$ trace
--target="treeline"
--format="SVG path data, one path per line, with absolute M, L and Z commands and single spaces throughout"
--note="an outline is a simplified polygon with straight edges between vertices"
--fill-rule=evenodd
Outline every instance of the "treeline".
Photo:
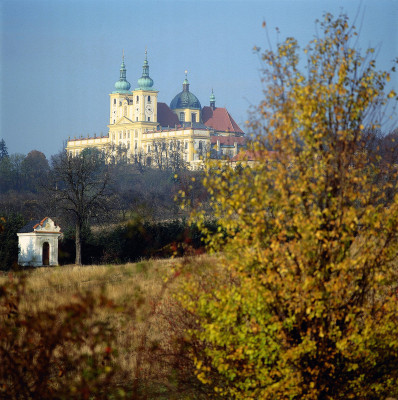
M 117 226 L 113 229 L 106 229 L 95 232 L 90 231 L 86 232 L 82 245 L 82 264 L 107 264 L 132 262 L 142 259 L 200 254 L 204 252 L 203 236 L 196 225 L 188 224 L 186 220 L 160 221 L 146 221 L 139 218 Z M 73 263 L 75 258 L 75 243 L 74 230 L 69 230 L 60 242 L 59 251 L 59 261 L 61 265 Z M 216 226 L 215 222 L 209 222 L 206 227 L 211 231 L 216 232 Z
M 99 206 L 84 215 L 85 220 L 81 230 L 82 263 L 113 263 L 131 261 L 147 257 L 165 256 L 184 251 L 188 248 L 197 249 L 202 246 L 197 229 L 186 222 L 188 211 L 182 211 L 175 199 L 181 190 L 189 194 L 193 207 L 197 202 L 206 202 L 207 194 L 201 184 L 201 172 L 190 171 L 186 168 L 174 169 L 155 169 L 137 163 L 129 164 L 122 162 L 111 165 L 105 163 L 95 151 L 87 151 L 88 158 L 95 161 L 91 175 L 85 184 L 89 193 L 93 180 L 100 184 L 103 176 L 107 177 L 105 196 L 97 200 Z M 0 234 L 0 268 L 6 270 L 17 266 L 18 242 L 16 234 L 23 225 L 34 219 L 41 219 L 48 216 L 54 219 L 64 234 L 60 242 L 59 260 L 61 264 L 72 263 L 75 257 L 76 221 L 73 215 L 62 207 L 61 195 L 68 195 L 68 187 L 59 178 L 59 168 L 65 166 L 58 161 L 66 155 L 62 152 L 48 160 L 44 154 L 36 150 L 31 151 L 28 155 L 14 154 L 9 155 L 5 142 L 0 140 Z M 72 169 L 70 178 L 75 179 L 79 172 Z

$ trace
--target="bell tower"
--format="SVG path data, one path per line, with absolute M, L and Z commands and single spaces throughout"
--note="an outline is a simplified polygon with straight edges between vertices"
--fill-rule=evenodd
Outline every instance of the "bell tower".
M 138 87 L 134 91 L 134 102 L 135 106 L 134 113 L 134 122 L 141 122 L 143 128 L 153 130 L 157 124 L 157 98 L 158 92 L 153 87 L 153 81 L 149 75 L 149 64 L 147 58 L 147 50 L 145 50 L 145 60 L 144 60 L 142 76 L 138 80 Z

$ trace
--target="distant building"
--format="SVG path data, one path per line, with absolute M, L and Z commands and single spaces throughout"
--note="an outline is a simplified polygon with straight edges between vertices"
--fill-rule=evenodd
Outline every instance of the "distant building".
M 202 107 L 200 101 L 190 90 L 187 78 L 187 71 L 182 86 L 182 91 L 175 96 L 168 107 L 167 103 L 158 102 L 158 91 L 154 89 L 152 80 L 149 75 L 149 65 L 145 54 L 142 76 L 138 80 L 138 85 L 136 89 L 130 90 L 131 86 L 126 77 L 126 69 L 123 57 L 120 69 L 120 78 L 115 85 L 115 89 L 110 95 L 110 104 L 109 131 L 108 136 L 103 137 L 81 138 L 67 141 L 67 152 L 73 156 L 78 154 L 85 148 L 111 149 L 113 151 L 123 149 L 127 161 L 132 160 L 139 154 L 144 156 L 149 162 L 157 155 L 166 155 L 174 151 L 179 151 L 185 161 L 193 168 L 211 151 L 212 156 L 219 157 L 223 156 L 234 157 L 245 144 L 244 133 L 225 108 L 216 107 L 216 99 L 212 91 L 209 106 Z
M 44 219 L 31 221 L 27 224 L 17 233 L 18 237 L 19 247 L 18 264 L 24 266 L 34 266 L 34 267 L 46 265 L 58 265 L 58 240 L 61 234 L 60 227 L 55 224 L 53 220 L 46 216 Z

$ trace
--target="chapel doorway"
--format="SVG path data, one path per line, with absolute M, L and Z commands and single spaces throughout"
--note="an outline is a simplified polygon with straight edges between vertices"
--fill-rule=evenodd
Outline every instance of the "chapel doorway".
M 45 265 L 49 265 L 49 244 L 48 242 L 44 242 L 43 245 L 42 260 L 42 264 Z

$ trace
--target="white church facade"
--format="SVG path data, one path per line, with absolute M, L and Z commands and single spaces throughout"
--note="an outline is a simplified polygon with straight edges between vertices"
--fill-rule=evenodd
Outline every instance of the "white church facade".
M 178 153 L 181 157 L 191 168 L 195 168 L 195 164 L 200 164 L 202 159 L 209 153 L 216 157 L 234 157 L 245 144 L 244 133 L 225 108 L 216 107 L 214 93 L 210 97 L 210 105 L 202 107 L 198 99 L 189 89 L 189 83 L 186 75 L 182 87 L 182 91 L 176 95 L 169 105 L 158 101 L 158 91 L 153 88 L 154 83 L 149 74 L 149 65 L 146 53 L 142 75 L 138 80 L 137 89 L 130 90 L 131 86 L 126 77 L 126 69 L 123 57 L 120 69 L 120 77 L 115 85 L 115 89 L 110 95 L 110 109 L 108 135 L 103 137 L 92 137 L 68 140 L 66 151 L 73 156 L 78 155 L 83 149 L 94 147 L 101 150 L 122 151 L 127 160 L 131 162 L 138 155 L 153 163 L 160 157 Z

